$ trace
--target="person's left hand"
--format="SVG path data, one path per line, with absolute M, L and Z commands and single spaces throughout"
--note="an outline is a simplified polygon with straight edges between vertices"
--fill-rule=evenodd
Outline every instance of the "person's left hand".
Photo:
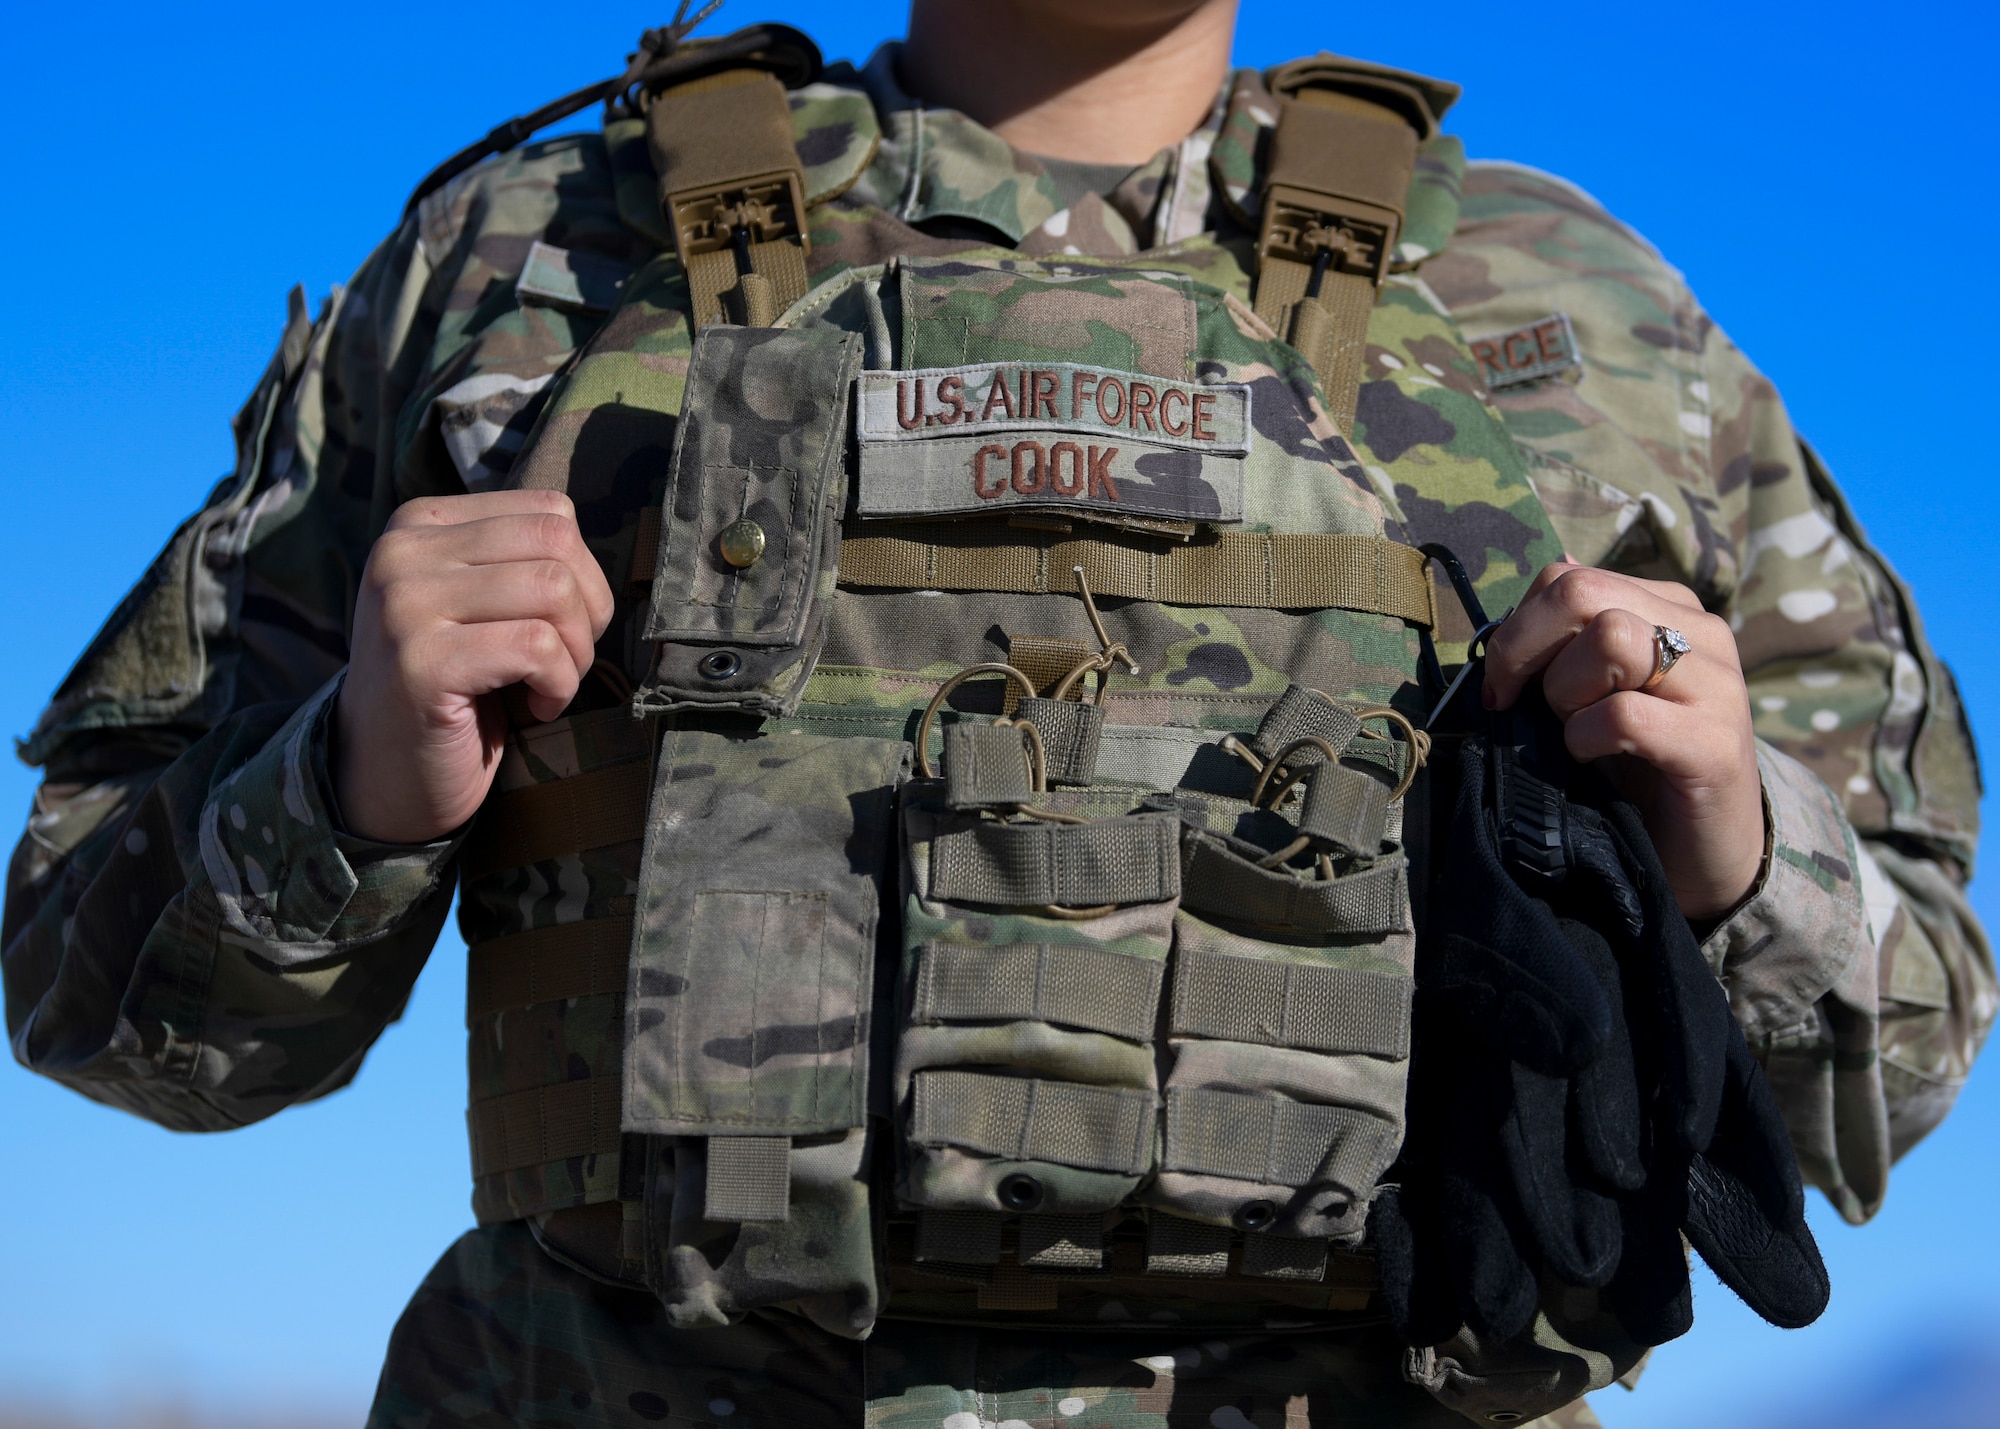
M 1529 681 L 1540 675 L 1546 701 L 1564 726 L 1566 746 L 1581 761 L 1608 760 L 1606 771 L 1642 813 L 1683 913 L 1692 921 L 1712 920 L 1728 912 L 1750 892 L 1762 861 L 1766 832 L 1750 704 L 1733 633 L 1725 621 L 1706 612 L 1692 591 L 1676 583 L 1638 579 L 1575 564 L 1554 564 L 1540 571 L 1522 603 L 1488 641 L 1483 699 L 1488 709 L 1509 709 Z M 1659 683 L 1642 691 L 1656 667 L 1655 625 L 1680 630 L 1692 647 Z

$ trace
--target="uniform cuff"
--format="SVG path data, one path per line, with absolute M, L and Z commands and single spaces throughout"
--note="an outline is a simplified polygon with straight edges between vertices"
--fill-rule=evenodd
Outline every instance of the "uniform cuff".
M 390 930 L 434 892 L 458 843 L 457 836 L 423 845 L 387 845 L 346 833 L 339 826 L 331 791 L 327 755 L 329 723 L 344 671 L 303 704 L 262 749 L 212 790 L 199 822 L 201 858 L 226 922 L 237 931 L 265 943 L 324 945 L 358 941 Z
M 1833 793 L 1806 767 L 1759 740 L 1757 750 L 1766 817 L 1766 856 L 1756 889 L 1704 940 L 1703 951 L 1727 989 L 1734 1011 L 1753 1047 L 1817 1033 L 1816 1003 L 1828 990 L 1848 984 L 1858 961 L 1871 952 L 1854 832 Z

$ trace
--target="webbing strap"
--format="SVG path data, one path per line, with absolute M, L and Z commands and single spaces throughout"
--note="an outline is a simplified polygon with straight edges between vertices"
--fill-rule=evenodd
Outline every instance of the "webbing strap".
M 1240 1265 L 1245 1276 L 1309 1282 L 1323 1280 L 1329 1243 L 1325 1240 L 1290 1237 L 1270 1234 L 1253 1234 L 1245 1236 Z
M 791 1138 L 779 1136 L 711 1136 L 706 1139 L 706 1170 L 703 1218 L 712 1222 L 780 1222 L 788 1220 Z
M 1291 684 L 1265 714 L 1249 742 L 1254 751 L 1267 760 L 1277 757 L 1286 747 L 1307 736 L 1324 739 L 1334 750 L 1343 752 L 1360 731 L 1363 723 L 1352 710 L 1312 689 Z M 1294 764 L 1318 763 L 1324 756 L 1315 748 L 1309 746 L 1293 753 Z
M 1104 1258 L 1103 1236 L 1104 1220 L 1103 1214 L 1037 1214 L 1024 1216 L 1020 1219 L 1017 1260 L 1024 1267 L 1037 1270 L 1080 1271 L 1100 1269 Z
M 468 951 L 467 1016 L 469 1020 L 506 1010 L 594 995 L 618 995 L 624 993 L 633 922 L 629 915 L 549 926 L 472 944 Z
M 460 854 L 460 875 L 469 879 L 543 860 L 642 839 L 651 787 L 650 762 L 634 760 L 594 771 L 540 783 L 489 796 Z
M 1397 1059 L 1408 1057 L 1412 981 L 1361 970 L 1240 957 L 1190 947 L 1178 953 L 1172 1009 L 1172 1030 L 1180 1034 L 1329 1053 L 1358 1053 Z
M 467 1112 L 474 1178 L 478 1179 L 577 1157 L 617 1153 L 620 1143 L 621 1081 L 616 1077 L 599 1077 L 528 1089 L 473 1102 Z
M 1068 674 L 1096 653 L 1082 641 L 1014 634 L 1009 631 L 1007 662 L 1027 676 L 1038 693 L 1047 694 Z M 1007 685 L 1002 714 L 1013 714 L 1022 695 L 1010 680 Z
M 1167 813 L 1120 816 L 1079 825 L 1038 822 L 1012 823 L 985 822 L 938 836 L 931 849 L 930 895 L 943 900 L 985 904 L 1089 907 L 1160 901 L 1178 894 L 1181 875 L 1177 816 Z
M 709 75 L 654 96 L 647 109 L 648 144 L 658 174 L 662 208 L 689 280 L 696 328 L 724 322 L 764 328 L 807 289 L 803 169 L 794 145 L 789 101 L 782 82 L 764 70 L 736 69 Z
M 930 1070 L 915 1074 L 911 1140 L 921 1146 L 957 1146 L 1004 1159 L 1038 1161 L 1130 1175 L 1142 1174 L 1152 1162 L 1153 1121 L 1159 1100 L 1152 1092 L 953 1070 Z
M 1017 944 L 978 947 L 929 942 L 921 951 L 912 999 L 911 1017 L 921 1025 L 955 1021 L 1040 1021 L 1102 1032 L 1140 1042 L 1151 1040 L 1165 963 L 1086 944 Z
M 1002 1234 L 1005 1218 L 1000 1212 L 926 1209 L 919 1212 L 917 1218 L 914 1258 L 918 1261 L 938 1261 L 969 1265 L 991 1265 L 999 1263 L 1002 1252 Z
M 1409 907 L 1405 862 L 1399 858 L 1344 877 L 1323 880 L 1297 876 L 1284 868 L 1264 869 L 1209 835 L 1190 829 L 1183 838 L 1183 902 L 1191 909 L 1260 926 L 1318 934 L 1383 934 L 1409 931 Z
M 1410 546 L 1367 534 L 1225 532 L 1184 544 L 1140 544 L 1145 538 L 1060 539 L 1003 527 L 884 528 L 871 525 L 846 536 L 841 551 L 838 578 L 842 585 L 912 590 L 1066 593 L 1076 589 L 1072 567 L 1082 566 L 1094 594 L 1177 605 L 1278 609 L 1339 609 L 1392 616 L 1430 629 L 1435 623 L 1434 597 L 1423 554 Z
M 1358 95 L 1315 86 L 1304 74 L 1296 92 L 1278 98 L 1279 116 L 1266 166 L 1255 307 L 1258 314 L 1307 358 L 1320 378 L 1330 415 L 1343 432 L 1351 433 L 1364 357 L 1369 316 L 1399 235 L 1419 137 L 1405 113 Z
M 1355 1108 L 1312 1104 L 1208 1088 L 1169 1089 L 1162 1170 L 1226 1177 L 1266 1185 L 1301 1187 L 1325 1178 L 1354 1192 L 1366 1192 L 1389 1162 L 1398 1140 L 1394 1123 Z M 1372 1166 L 1364 1181 L 1350 1179 Z
M 1308 772 L 1303 805 L 1297 822 L 1300 832 L 1329 844 L 1347 854 L 1371 857 L 1379 855 L 1387 826 L 1390 789 L 1380 779 L 1361 770 L 1322 762 Z
M 1147 1229 L 1146 1274 L 1210 1278 L 1226 1276 L 1229 1268 L 1230 1231 L 1225 1228 L 1153 1211 L 1149 1216 Z
M 1061 787 L 1087 787 L 1094 781 L 1104 722 L 1103 706 L 1068 700 L 1059 701 L 1038 696 L 1020 700 L 1017 715 L 1034 723 L 1043 741 L 1048 783 Z
M 1035 801 L 1029 750 L 1029 732 L 1012 725 L 991 725 L 976 721 L 951 724 L 944 730 L 943 755 L 947 807 L 958 811 L 1017 806 Z

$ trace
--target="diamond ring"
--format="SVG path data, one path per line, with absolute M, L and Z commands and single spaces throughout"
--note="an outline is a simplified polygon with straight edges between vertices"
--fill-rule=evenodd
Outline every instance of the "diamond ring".
M 1641 687 L 1642 691 L 1651 690 L 1661 682 L 1684 655 L 1690 651 L 1692 645 L 1680 631 L 1657 624 L 1654 628 L 1654 639 L 1656 654 L 1655 669 Z

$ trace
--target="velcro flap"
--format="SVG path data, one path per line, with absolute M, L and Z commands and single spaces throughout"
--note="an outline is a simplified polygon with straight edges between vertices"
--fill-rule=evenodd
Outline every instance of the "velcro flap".
M 1308 773 L 1303 806 L 1298 821 L 1299 831 L 1350 855 L 1373 857 L 1381 852 L 1387 824 L 1390 790 L 1380 779 L 1362 770 L 1322 762 Z
M 977 721 L 955 723 L 944 728 L 943 754 L 947 805 L 955 810 L 1012 807 L 1032 802 L 1037 795 L 1033 786 L 1028 732 L 1012 725 L 992 725 Z
M 922 948 L 912 999 L 912 1017 L 919 1023 L 1034 1020 L 1097 1031 L 1140 1042 L 1151 1039 L 1165 962 L 1137 957 L 1088 944 L 1017 944 L 989 947 L 931 943 Z
M 1365 870 L 1334 879 L 1301 878 L 1284 868 L 1264 869 L 1212 835 L 1190 828 L 1183 834 L 1183 905 L 1228 921 L 1309 934 L 1380 935 L 1410 931 L 1410 913 L 1406 859 L 1386 859 Z
M 1314 736 L 1325 740 L 1337 752 L 1343 751 L 1361 730 L 1361 721 L 1351 710 L 1316 691 L 1291 684 L 1266 713 L 1250 741 L 1251 748 L 1268 761 L 1296 740 Z M 1293 757 L 1301 764 L 1321 761 L 1323 754 L 1310 746 Z
M 1039 822 L 983 823 L 937 836 L 931 855 L 930 896 L 950 901 L 1005 905 L 1094 907 L 1165 900 L 1179 893 L 1181 878 L 1177 817 L 1170 813 L 1119 816 L 1079 825 Z
M 1259 1184 L 1296 1187 L 1327 1181 L 1358 1197 L 1366 1195 L 1401 1144 L 1395 1124 L 1355 1108 L 1319 1105 L 1207 1088 L 1168 1089 L 1163 1170 L 1220 1176 Z
M 1234 956 L 1186 946 L 1177 953 L 1171 1029 L 1178 1034 L 1337 1054 L 1358 1053 L 1396 1059 L 1408 1057 L 1412 981 L 1357 969 Z
M 860 451 L 858 512 L 865 516 L 914 516 L 1033 507 L 1202 522 L 1234 522 L 1242 520 L 1245 462 L 1253 438 L 1248 385 L 1191 383 L 1092 366 L 1001 362 L 905 371 L 869 371 L 860 373 L 856 411 Z
M 1094 779 L 1104 722 L 1103 707 L 1074 701 L 1035 697 L 1021 699 L 1016 713 L 1034 724 L 1043 739 L 1048 782 L 1054 786 L 1088 787 Z
M 735 1222 L 784 1222 L 789 1216 L 790 1161 L 791 1141 L 786 1137 L 742 1136 L 718 1136 L 707 1138 L 704 1220 Z
M 1157 1097 L 1153 1092 L 954 1070 L 929 1070 L 914 1077 L 914 1106 L 910 1137 L 916 1145 L 955 1146 L 1006 1159 L 1043 1162 L 1130 1175 L 1142 1174 L 1150 1165 Z

